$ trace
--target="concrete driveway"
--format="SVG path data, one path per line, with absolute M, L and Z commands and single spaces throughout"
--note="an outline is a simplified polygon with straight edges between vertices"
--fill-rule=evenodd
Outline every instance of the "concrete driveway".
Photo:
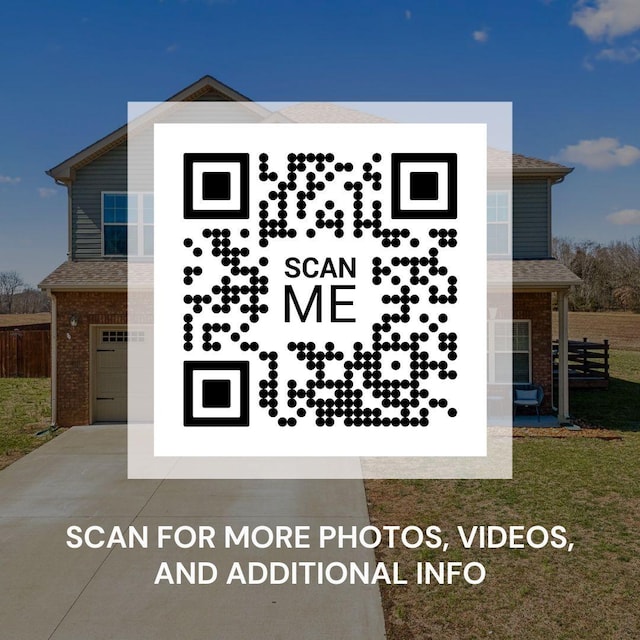
M 384 626 L 378 586 L 348 585 L 227 585 L 223 579 L 211 584 L 153 584 L 161 562 L 213 562 L 225 579 L 232 562 L 353 561 L 375 563 L 372 550 L 319 549 L 313 533 L 309 550 L 206 549 L 152 548 L 67 548 L 67 527 L 99 525 L 109 532 L 114 526 L 156 529 L 158 525 L 210 525 L 220 532 L 225 526 L 260 525 L 309 525 L 312 532 L 320 525 L 364 526 L 369 523 L 362 481 L 350 480 L 249 480 L 128 480 L 126 476 L 126 426 L 91 426 L 72 429 L 0 472 L 0 636 L 14 640 L 134 640 L 138 639 L 231 640 L 277 639 L 281 640 L 384 639 Z

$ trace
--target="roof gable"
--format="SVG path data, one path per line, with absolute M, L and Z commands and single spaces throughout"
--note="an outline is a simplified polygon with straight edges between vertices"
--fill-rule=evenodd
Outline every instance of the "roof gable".
M 229 101 L 245 103 L 247 108 L 264 117 L 268 114 L 268 111 L 256 104 L 247 97 L 224 84 L 211 76 L 207 75 L 170 97 L 158 106 L 166 108 L 167 103 L 176 102 L 209 101 Z M 55 180 L 64 183 L 69 182 L 72 178 L 72 171 L 88 164 L 97 158 L 123 143 L 127 138 L 128 125 L 126 124 L 81 150 L 46 172 L 50 176 Z M 150 118 L 157 112 L 153 108 L 149 113 L 145 114 L 143 118 Z

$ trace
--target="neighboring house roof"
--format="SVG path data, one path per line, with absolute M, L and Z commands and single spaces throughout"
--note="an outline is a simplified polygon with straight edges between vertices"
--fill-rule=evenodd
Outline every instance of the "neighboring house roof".
M 62 264 L 51 273 L 38 285 L 41 289 L 56 290 L 125 290 L 128 286 L 149 285 L 153 282 L 153 264 L 149 262 L 141 262 L 129 263 L 123 260 L 97 260 L 93 261 L 67 261 Z
M 279 121 L 283 119 L 298 123 L 378 123 L 391 122 L 391 120 L 365 112 L 345 107 L 340 104 L 316 102 L 304 102 L 283 108 L 266 120 Z M 545 175 L 558 178 L 569 174 L 574 169 L 557 163 L 520 154 L 510 153 L 489 147 L 488 154 L 489 166 L 494 170 L 498 171 L 508 169 L 520 176 L 529 175 Z
M 513 290 L 532 289 L 548 289 L 552 290 L 565 289 L 580 283 L 581 279 L 556 259 L 551 259 L 535 259 L 531 260 L 521 259 L 511 261 L 497 260 L 489 260 L 488 265 L 488 279 L 490 284 L 498 285 L 502 282 L 508 282 L 510 277 Z

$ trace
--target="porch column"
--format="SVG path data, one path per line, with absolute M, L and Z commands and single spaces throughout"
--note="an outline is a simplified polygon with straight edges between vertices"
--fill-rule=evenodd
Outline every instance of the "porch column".
M 569 393 L 568 370 L 568 297 L 565 291 L 557 291 L 558 307 L 558 321 L 559 331 L 558 354 L 558 420 L 563 421 L 569 417 Z

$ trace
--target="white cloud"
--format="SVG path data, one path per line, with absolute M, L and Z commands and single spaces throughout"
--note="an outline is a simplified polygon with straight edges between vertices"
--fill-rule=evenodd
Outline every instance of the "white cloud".
M 472 33 L 472 36 L 475 41 L 481 43 L 485 43 L 488 41 L 489 37 L 488 29 L 484 28 L 486 29 L 477 30 Z
M 580 0 L 575 6 L 571 19 L 570 24 L 581 29 L 590 40 L 612 39 L 632 33 L 640 28 L 640 2 L 636 0 Z
M 406 21 L 407 20 L 411 20 L 412 18 L 412 14 L 411 10 L 407 9 L 406 8 L 404 13 Z
M 16 184 L 20 182 L 22 178 L 18 177 L 13 177 L 2 175 L 0 175 L 0 184 Z
M 606 216 L 606 219 L 616 225 L 631 225 L 636 224 L 640 225 L 640 210 L 634 209 L 625 209 L 610 214 Z
M 620 62 L 627 64 L 630 64 L 640 60 L 640 48 L 634 45 L 623 48 L 611 48 L 603 49 L 595 56 L 599 60 L 603 60 L 607 61 Z
M 46 188 L 40 187 L 42 188 L 38 188 L 38 193 L 40 197 L 41 198 L 45 199 L 56 195 L 57 194 L 57 190 L 52 188 Z
M 166 50 L 167 53 L 173 53 L 178 50 L 179 46 L 177 45 L 179 44 L 173 43 L 167 47 Z
M 628 166 L 640 160 L 640 149 L 631 145 L 622 145 L 617 138 L 603 137 L 593 140 L 580 140 L 578 144 L 565 146 L 556 157 L 558 161 L 581 164 L 591 169 L 608 169 L 620 166 Z

